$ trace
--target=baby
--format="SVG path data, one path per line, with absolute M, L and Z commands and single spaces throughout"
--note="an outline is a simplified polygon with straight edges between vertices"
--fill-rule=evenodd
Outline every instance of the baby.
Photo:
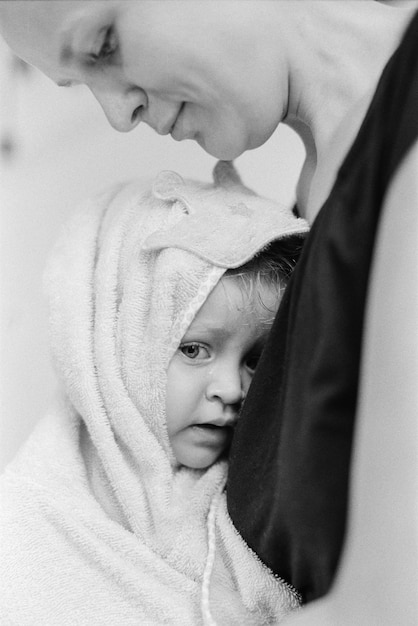
M 301 242 L 293 239 L 288 249 L 283 245 L 273 246 L 237 270 L 227 270 L 196 314 L 170 361 L 167 372 L 166 403 L 167 429 L 171 447 L 178 463 L 191 468 L 203 469 L 212 465 L 228 447 L 241 405 L 245 397 L 280 300 L 289 271 L 298 254 Z
M 174 172 L 162 172 L 151 189 L 142 182 L 118 187 L 91 201 L 74 217 L 55 248 L 45 279 L 50 300 L 52 349 L 63 390 L 61 401 L 40 424 L 2 478 L 2 586 L 0 613 L 2 624 L 119 625 L 275 624 L 300 603 L 297 592 L 275 576 L 258 560 L 234 529 L 226 508 L 227 455 L 233 430 L 285 286 L 308 227 L 288 209 L 260 197 L 243 186 L 231 163 L 219 162 L 215 168 L 213 185 L 185 181 Z

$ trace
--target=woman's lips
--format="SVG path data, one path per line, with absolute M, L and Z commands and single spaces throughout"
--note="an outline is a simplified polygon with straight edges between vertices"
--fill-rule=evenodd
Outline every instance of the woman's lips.
M 142 121 L 148 124 L 152 128 L 160 135 L 166 135 L 171 134 L 176 124 L 184 105 L 184 102 L 176 111 L 174 116 L 172 116 L 168 119 L 161 121 L 161 120 L 157 123 L 152 122 L 151 120 L 147 118 L 146 111 L 142 117 Z
M 180 108 L 177 116 L 171 129 L 170 134 L 174 140 L 179 141 L 186 139 L 191 139 L 194 137 L 195 133 L 189 130 L 185 126 L 185 107 L 187 103 L 183 102 Z

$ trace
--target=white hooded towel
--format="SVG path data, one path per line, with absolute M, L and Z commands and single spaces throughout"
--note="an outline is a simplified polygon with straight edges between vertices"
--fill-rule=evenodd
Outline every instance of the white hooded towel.
M 254 555 L 235 530 L 226 511 L 225 489 L 227 462 L 219 461 L 204 472 L 177 466 L 169 444 L 165 420 L 166 368 L 189 324 L 227 268 L 241 266 L 272 240 L 308 231 L 306 223 L 292 214 L 291 210 L 260 197 L 243 186 L 230 163 L 220 162 L 215 169 L 213 185 L 185 181 L 172 171 L 160 174 L 151 190 L 143 181 L 117 187 L 84 205 L 68 225 L 55 248 L 44 279 L 50 300 L 52 349 L 63 392 L 58 402 L 40 423 L 2 479 L 0 623 L 21 626 L 127 625 L 275 624 L 299 603 L 297 593 L 271 573 Z

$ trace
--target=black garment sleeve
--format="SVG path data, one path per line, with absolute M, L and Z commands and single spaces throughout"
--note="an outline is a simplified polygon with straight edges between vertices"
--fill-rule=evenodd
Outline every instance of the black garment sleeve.
M 315 221 L 285 295 L 247 398 L 233 441 L 227 490 L 228 509 L 235 526 L 249 545 L 274 572 L 296 587 L 306 602 L 319 597 L 329 589 L 337 566 L 344 538 L 351 450 L 356 411 L 366 295 L 377 228 L 386 191 L 401 160 L 418 136 L 418 18 L 416 14 L 407 30 L 400 46 L 387 65 L 360 131 L 339 172 L 335 186 Z

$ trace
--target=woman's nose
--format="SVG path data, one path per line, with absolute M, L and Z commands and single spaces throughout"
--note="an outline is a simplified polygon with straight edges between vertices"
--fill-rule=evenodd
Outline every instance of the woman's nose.
M 240 405 L 243 401 L 246 393 L 245 384 L 238 368 L 219 368 L 212 372 L 209 378 L 206 390 L 206 398 L 211 401 L 216 400 L 221 401 L 223 405 Z
M 142 89 L 135 87 L 125 89 L 121 88 L 113 91 L 105 90 L 100 90 L 90 86 L 90 89 L 102 108 L 108 120 L 112 127 L 121 132 L 128 132 L 134 128 L 141 120 L 141 113 L 142 109 L 146 108 L 148 103 L 146 94 Z

